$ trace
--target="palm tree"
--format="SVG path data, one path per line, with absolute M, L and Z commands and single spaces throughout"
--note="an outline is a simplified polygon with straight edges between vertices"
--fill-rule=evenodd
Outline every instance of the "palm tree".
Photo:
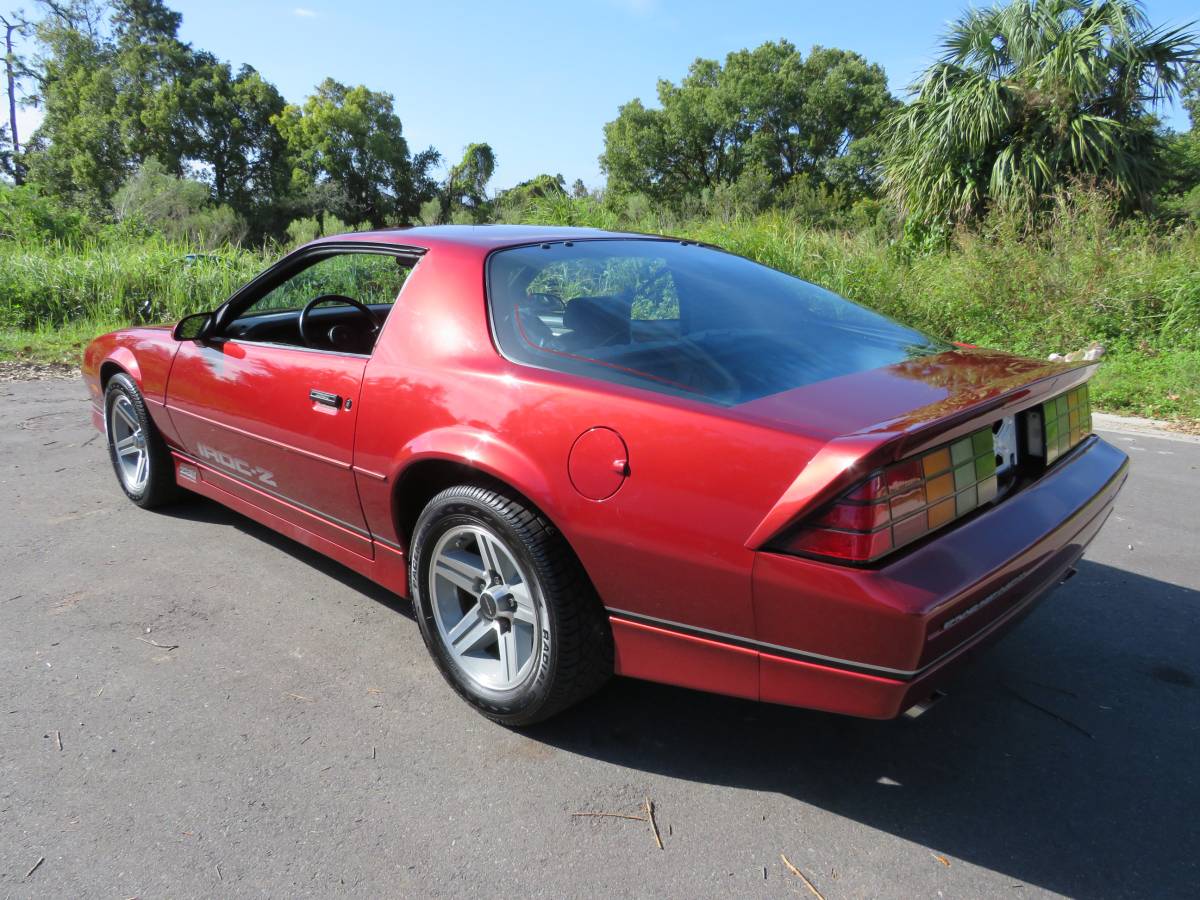
M 908 214 L 919 219 L 965 220 L 979 215 L 994 203 L 1022 211 L 1036 210 L 1054 190 L 1077 178 L 1098 182 L 1114 193 L 1125 210 L 1147 208 L 1162 177 L 1161 143 L 1151 111 L 1178 91 L 1188 65 L 1197 59 L 1196 37 L 1182 28 L 1152 28 L 1137 0 L 1013 0 L 1008 5 L 969 11 L 948 29 L 942 41 L 943 55 L 911 88 L 916 97 L 892 117 L 887 126 L 888 148 L 883 160 L 885 188 Z

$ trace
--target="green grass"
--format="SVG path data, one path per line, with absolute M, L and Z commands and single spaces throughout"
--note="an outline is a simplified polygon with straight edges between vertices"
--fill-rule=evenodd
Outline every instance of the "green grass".
M 1092 384 L 1091 395 L 1097 408 L 1107 411 L 1171 420 L 1194 427 L 1200 427 L 1200 350 L 1174 350 L 1151 356 L 1143 354 L 1118 355 L 1105 360 Z
M 84 320 L 65 324 L 59 327 L 44 326 L 32 329 L 0 329 L 0 359 L 36 363 L 61 364 L 76 367 L 81 363 L 83 349 L 92 338 L 100 334 L 122 327 L 121 323 Z
M 32 331 L 84 321 L 121 323 L 175 320 L 188 313 L 210 308 L 263 268 L 268 258 L 264 255 L 233 248 L 189 260 L 187 255 L 198 253 L 192 247 L 154 240 L 145 242 L 94 242 L 81 247 L 0 241 L 0 328 Z
M 1139 222 L 1114 225 L 1100 212 L 1087 208 L 1066 214 L 1037 241 L 999 223 L 981 232 L 959 234 L 944 246 L 920 247 L 867 231 L 847 233 L 811 229 L 784 215 L 676 220 L 643 206 L 641 213 L 617 212 L 594 201 L 539 201 L 519 214 L 520 220 L 550 224 L 576 224 L 670 234 L 713 243 L 827 287 L 937 336 L 1039 357 L 1076 350 L 1098 340 L 1109 350 L 1092 393 L 1099 409 L 1200 423 L 1200 231 L 1187 227 L 1165 235 Z M 190 312 L 211 308 L 282 252 L 227 249 L 197 263 L 183 261 L 190 248 L 161 241 L 96 243 L 80 248 L 0 241 L 0 358 L 77 362 L 82 345 L 93 335 L 135 321 L 173 321 Z

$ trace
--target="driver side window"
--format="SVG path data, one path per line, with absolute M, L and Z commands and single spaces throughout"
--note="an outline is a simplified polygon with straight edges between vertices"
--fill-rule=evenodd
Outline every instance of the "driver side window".
M 241 313 L 239 319 L 267 312 L 299 311 L 314 297 L 330 294 L 348 296 L 370 306 L 391 305 L 395 300 L 410 269 L 410 263 L 396 256 L 362 253 L 345 253 L 320 258 L 312 265 L 293 276 L 266 294 Z
M 413 260 L 389 254 L 347 252 L 320 257 L 256 300 L 228 324 L 226 335 L 241 340 L 286 344 L 311 348 L 369 354 L 379 328 L 390 311 L 413 265 Z M 309 310 L 304 334 L 301 333 L 301 312 L 317 298 L 329 298 Z M 369 309 L 371 318 L 346 300 L 356 301 Z

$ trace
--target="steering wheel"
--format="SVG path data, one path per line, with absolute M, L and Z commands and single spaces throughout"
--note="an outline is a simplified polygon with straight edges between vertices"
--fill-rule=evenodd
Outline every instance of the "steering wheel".
M 302 310 L 298 321 L 298 325 L 301 338 L 307 346 L 317 349 L 321 349 L 316 342 L 317 335 L 313 334 L 310 319 L 310 315 L 313 309 L 320 304 L 328 302 L 335 302 L 348 305 L 365 316 L 370 324 L 369 332 L 373 335 L 377 335 L 381 327 L 381 323 L 376 313 L 364 304 L 350 297 L 338 294 L 322 294 L 309 301 Z

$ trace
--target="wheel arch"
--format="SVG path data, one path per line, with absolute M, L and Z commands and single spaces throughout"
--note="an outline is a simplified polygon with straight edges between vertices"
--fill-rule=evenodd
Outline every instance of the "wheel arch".
M 441 455 L 429 454 L 413 460 L 396 476 L 392 497 L 392 513 L 400 541 L 411 553 L 411 539 L 418 518 L 431 499 L 444 489 L 459 484 L 470 484 L 493 489 L 505 494 L 541 516 L 555 528 L 570 545 L 569 539 L 559 526 L 551 513 L 511 479 L 503 477 L 490 467 L 486 468 L 450 454 Z
M 101 391 L 107 390 L 107 386 L 114 374 L 121 373 L 128 375 L 141 390 L 142 379 L 140 367 L 133 352 L 126 347 L 117 346 L 107 357 L 99 367 L 98 373 Z

